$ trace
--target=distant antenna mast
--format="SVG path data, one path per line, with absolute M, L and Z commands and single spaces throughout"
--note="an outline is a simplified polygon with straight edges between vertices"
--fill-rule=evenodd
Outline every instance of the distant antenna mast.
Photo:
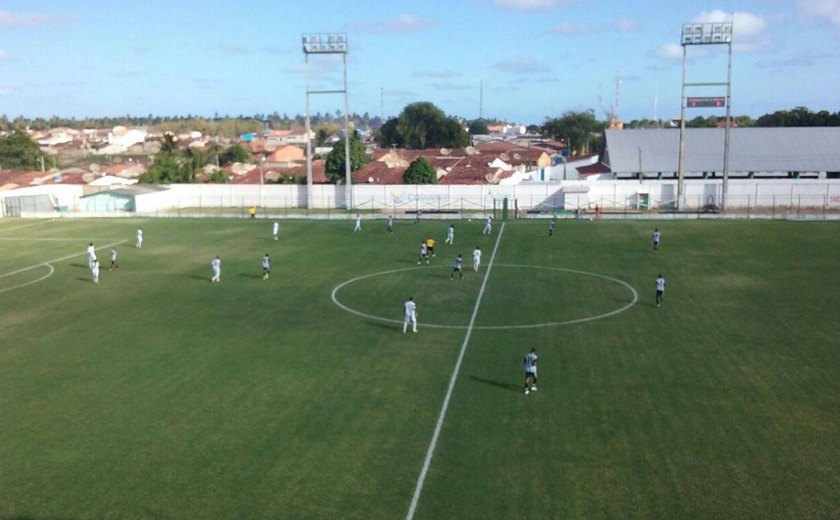
M 659 81 L 657 80 L 655 84 L 655 91 L 653 111 L 653 120 L 657 122 L 657 124 L 659 120 L 658 117 L 658 108 L 659 86 Z
M 598 95 L 597 97 L 599 106 L 603 112 L 604 112 L 608 119 L 609 119 L 610 115 L 610 111 L 604 106 L 602 92 L 603 94 L 603 87 L 602 83 L 598 83 Z
M 479 111 L 479 119 L 483 119 L 483 79 L 481 79 L 480 82 L 480 92 Z
M 620 102 L 620 94 L 621 80 L 620 71 L 616 71 L 616 84 L 615 103 L 614 108 L 613 119 L 618 120 L 619 116 Z
M 380 86 L 380 118 L 384 123 L 384 88 Z

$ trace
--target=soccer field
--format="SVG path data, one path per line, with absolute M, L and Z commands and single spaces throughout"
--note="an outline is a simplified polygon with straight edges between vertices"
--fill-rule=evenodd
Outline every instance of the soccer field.
M 385 220 L 365 220 L 354 234 L 352 221 L 282 221 L 279 241 L 272 240 L 270 220 L 193 219 L 0 220 L 0 518 L 513 518 L 835 518 L 840 516 L 840 276 L 840 224 L 823 222 L 643 221 L 559 221 L 551 238 L 545 221 L 495 222 L 492 236 L 482 236 L 483 222 L 455 221 L 455 246 L 443 244 L 449 221 L 396 221 L 393 235 L 385 232 Z M 539 391 L 524 395 L 522 357 L 533 346 L 539 353 Z M 417 303 L 419 333 L 402 333 L 403 301 L 412 295 Z M 91 281 L 84 248 L 93 241 L 103 268 L 98 285 Z M 436 238 L 436 255 L 429 264 L 416 264 L 421 240 Z M 660 272 L 668 283 L 663 307 L 654 304 L 654 280 Z M 221 283 L 212 284 L 210 262 L 217 254 L 222 260 Z M 464 278 L 449 279 L 456 254 L 464 256 Z M 653 254 L 650 236 L 655 226 L 663 232 L 660 253 Z M 479 272 L 471 270 L 471 253 L 477 245 L 484 251 Z M 263 281 L 260 260 L 267 252 L 272 260 L 270 278 Z M 117 248 L 119 269 L 108 271 L 110 247 Z M 137 226 L 144 230 L 143 249 L 133 247 Z

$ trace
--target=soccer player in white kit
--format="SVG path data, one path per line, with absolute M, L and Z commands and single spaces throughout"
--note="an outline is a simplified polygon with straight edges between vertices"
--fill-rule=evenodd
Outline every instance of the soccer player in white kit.
M 94 283 L 99 284 L 99 279 L 100 269 L 98 260 L 94 258 L 90 266 L 92 279 Z
M 94 263 L 97 259 L 95 252 L 95 248 L 92 242 L 91 242 L 87 248 L 87 252 L 89 267 L 92 268 Z
M 487 216 L 484 227 L 483 232 L 484 235 L 490 235 L 492 230 L 492 218 L 491 216 Z
M 388 233 L 392 233 L 393 231 L 393 216 L 391 215 L 389 215 L 387 221 L 387 231 Z
M 453 272 L 452 272 L 450 277 L 450 281 L 454 280 L 455 273 L 459 274 L 459 278 L 463 280 L 462 266 L 463 260 L 461 254 L 458 254 L 454 262 L 453 268 Z
M 213 275 L 210 282 L 220 282 L 221 265 L 221 261 L 218 255 L 211 262 L 211 266 L 213 271 Z
M 445 245 L 446 244 L 452 245 L 454 242 L 454 225 L 450 225 L 447 232 L 447 236 L 445 241 Z
M 421 242 L 421 243 L 418 261 L 417 263 L 420 264 L 424 259 L 428 265 L 429 261 L 428 254 L 428 249 L 425 241 Z
M 269 277 L 270 273 L 270 259 L 268 253 L 266 253 L 262 259 L 262 266 L 263 274 L 262 279 L 265 280 Z
M 476 271 L 477 271 L 480 265 L 481 261 L 481 252 L 480 247 L 476 246 L 472 253 L 472 266 L 475 272 Z
M 536 353 L 536 349 L 532 348 L 530 352 L 525 355 L 524 359 L 525 379 L 524 392 L 526 395 L 533 391 L 537 391 L 537 365 L 538 357 Z
M 661 234 L 657 227 L 652 234 L 653 250 L 654 253 L 657 253 L 658 251 L 661 235 Z
M 355 218 L 355 221 L 354 232 L 357 231 L 361 231 L 361 218 L 359 214 L 357 214 Z
M 117 259 L 117 252 L 115 248 L 112 248 L 110 256 L 110 264 L 109 271 L 115 269 L 113 268 L 118 268 Z
M 413 331 L 415 334 L 417 331 L 417 318 L 416 305 L 414 301 L 413 302 L 413 297 L 409 297 L 404 303 L 404 316 L 403 333 L 406 333 L 409 322 L 411 322 Z
M 655 283 L 656 287 L 656 304 L 657 308 L 661 306 L 664 302 L 665 280 L 660 273 L 656 279 Z
M 274 240 L 278 240 L 278 236 L 280 228 L 279 222 L 275 221 L 273 224 L 272 231 L 273 238 Z
M 142 247 L 143 237 L 143 232 L 141 228 L 138 228 L 136 232 L 136 248 L 140 248 Z

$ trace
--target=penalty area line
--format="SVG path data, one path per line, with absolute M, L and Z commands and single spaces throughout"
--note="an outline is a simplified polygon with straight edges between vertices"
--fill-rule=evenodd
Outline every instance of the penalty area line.
M 7 273 L 0 274 L 0 278 L 7 278 L 11 276 L 42 267 L 46 267 L 51 270 L 48 275 L 31 282 L 4 289 L 1 292 L 11 291 L 13 289 L 19 289 L 22 287 L 45 280 L 51 276 L 55 270 L 50 264 L 55 264 L 79 256 L 87 254 L 87 250 L 80 253 L 75 253 L 50 260 L 26 267 L 22 267 L 14 271 L 10 271 Z M 128 238 L 102 246 L 100 248 L 105 248 L 119 245 L 128 242 Z
M 480 289 L 454 369 L 448 387 L 435 427 L 433 435 L 427 450 L 421 471 L 419 475 L 406 520 L 412 520 L 415 513 L 424 484 L 442 428 L 448 407 L 466 350 L 472 333 L 479 308 L 502 236 L 506 224 L 502 223 Z

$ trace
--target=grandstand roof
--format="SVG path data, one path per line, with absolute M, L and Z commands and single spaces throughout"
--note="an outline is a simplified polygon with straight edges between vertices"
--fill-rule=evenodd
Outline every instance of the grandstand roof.
M 788 127 L 782 128 L 749 127 L 745 128 L 730 128 L 729 172 L 840 172 L 840 127 Z M 614 174 L 638 173 L 640 152 L 643 172 L 674 172 L 678 171 L 679 145 L 679 129 L 653 129 L 607 130 L 605 161 Z M 686 128 L 685 133 L 685 173 L 723 172 L 724 128 Z

